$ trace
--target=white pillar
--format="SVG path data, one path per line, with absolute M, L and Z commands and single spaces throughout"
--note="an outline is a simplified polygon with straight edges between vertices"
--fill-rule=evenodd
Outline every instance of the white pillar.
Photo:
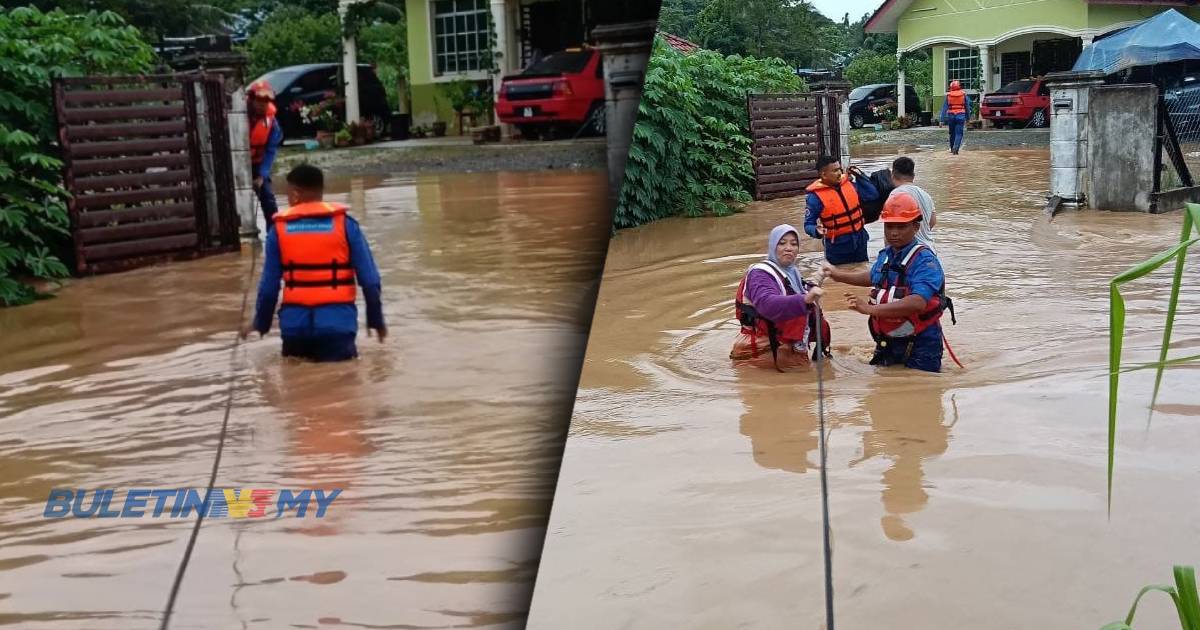
M 984 45 L 979 47 L 979 51 L 980 63 L 982 67 L 982 73 L 980 78 L 979 91 L 977 102 L 980 106 L 980 115 L 982 115 L 982 101 L 984 97 L 990 89 L 991 64 L 989 54 L 989 46 Z
M 906 115 L 906 101 L 905 72 L 901 63 L 901 52 L 896 52 L 896 58 L 898 74 L 897 85 L 897 116 L 902 117 Z
M 490 0 L 490 11 L 493 23 L 492 28 L 496 38 L 492 51 L 493 55 L 499 55 L 499 59 L 494 59 L 495 66 L 497 71 L 493 76 L 493 100 L 498 101 L 503 76 L 508 72 L 512 62 L 508 43 L 509 23 L 505 0 Z M 508 139 L 512 134 L 511 125 L 500 124 L 502 138 Z
M 1082 48 L 1086 48 L 1092 45 L 1094 37 L 1093 35 L 1085 35 L 1081 37 L 1082 43 Z
M 343 38 L 343 72 L 345 83 L 345 114 L 347 124 L 358 122 L 360 118 L 359 93 L 356 42 L 354 38 Z M 339 11 L 343 24 L 348 6 L 355 4 L 357 0 L 339 0 Z

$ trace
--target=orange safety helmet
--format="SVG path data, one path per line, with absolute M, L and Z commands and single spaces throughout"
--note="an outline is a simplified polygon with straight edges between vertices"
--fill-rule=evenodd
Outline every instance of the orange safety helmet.
M 883 223 L 907 223 L 922 218 L 922 213 L 918 203 L 911 195 L 904 193 L 891 194 L 884 206 L 880 218 Z
M 247 89 L 247 96 L 250 98 L 262 98 L 270 101 L 274 101 L 275 95 L 270 85 L 264 80 L 260 80 L 251 84 Z
M 959 81 L 957 80 L 952 80 L 950 83 L 950 90 L 957 90 L 961 89 L 961 85 Z

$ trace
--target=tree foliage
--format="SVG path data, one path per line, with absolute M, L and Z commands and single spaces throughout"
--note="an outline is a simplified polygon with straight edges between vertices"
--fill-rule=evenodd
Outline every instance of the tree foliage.
M 45 12 L 59 9 L 68 14 L 83 14 L 91 11 L 115 13 L 127 24 L 136 27 L 149 41 L 155 41 L 161 37 L 195 35 L 227 31 L 236 16 L 232 9 L 237 2 L 196 3 L 185 0 L 6 0 L 0 4 L 8 9 L 26 6 L 31 6 Z
M 69 237 L 69 220 L 65 203 L 67 196 L 61 184 L 62 163 L 58 157 L 56 123 L 52 105 L 52 83 L 53 77 L 146 72 L 152 67 L 153 52 L 135 28 L 128 26 L 117 13 L 91 11 L 73 16 L 59 9 L 46 13 L 31 7 L 0 12 L 0 303 L 6 305 L 25 304 L 36 297 L 33 289 L 22 278 L 54 279 L 68 275 L 61 256 Z
M 331 63 L 341 60 L 342 44 L 340 22 L 336 13 L 314 14 L 297 7 L 282 7 L 273 11 L 246 45 L 249 61 L 247 71 L 249 76 L 256 77 L 276 68 L 309 63 Z
M 828 64 L 838 52 L 836 42 L 822 36 L 822 30 L 833 23 L 805 2 L 794 3 L 788 0 L 710 0 L 699 13 L 695 24 L 694 41 L 704 47 L 725 53 L 752 56 L 760 58 L 778 57 L 797 67 Z
M 746 102 L 747 92 L 800 92 L 807 88 L 786 63 L 778 59 L 760 59 L 702 51 L 685 56 L 656 38 L 646 77 L 615 220 L 616 228 L 630 227 L 672 215 L 728 214 L 737 211 L 742 203 L 750 201 L 749 188 L 753 184 Z

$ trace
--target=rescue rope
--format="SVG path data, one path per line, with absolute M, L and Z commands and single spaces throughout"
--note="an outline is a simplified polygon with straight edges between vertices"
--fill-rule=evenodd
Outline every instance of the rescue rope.
M 945 347 L 953 361 L 962 369 L 965 369 L 965 367 L 959 360 L 954 353 L 951 347 L 948 342 L 948 340 L 943 331 L 943 340 Z
M 252 256 L 249 274 L 243 294 L 237 328 L 234 341 L 230 348 L 229 383 L 222 423 L 218 438 L 217 449 L 205 495 L 174 580 L 159 630 L 168 630 L 171 617 L 183 579 L 185 574 L 203 521 L 210 505 L 210 495 L 214 489 L 227 435 L 237 381 L 235 373 L 235 361 L 242 336 L 242 327 L 249 295 L 256 270 L 258 251 L 252 249 Z M 252 223 L 257 223 L 259 204 L 256 193 Z
M 824 407 L 823 368 L 825 361 L 824 352 L 820 351 L 824 348 L 822 336 L 823 328 L 823 315 L 818 301 L 814 301 L 813 305 L 815 310 L 817 324 L 815 328 L 817 347 L 817 370 L 819 435 L 820 447 L 820 472 L 823 536 L 824 576 L 826 623 L 826 630 L 834 630 L 834 620 L 830 522 L 828 502 L 826 429 Z

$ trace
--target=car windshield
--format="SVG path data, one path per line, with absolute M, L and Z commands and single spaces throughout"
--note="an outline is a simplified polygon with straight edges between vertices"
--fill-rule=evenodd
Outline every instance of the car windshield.
M 993 93 L 996 94 L 1009 95 L 1026 93 L 1032 91 L 1034 80 L 1019 80 L 1011 82 L 995 92 Z
M 262 80 L 267 82 L 276 94 L 280 94 L 302 71 L 297 69 L 281 69 L 267 73 L 257 80 Z
M 863 87 L 856 88 L 849 93 L 848 100 L 854 101 L 864 98 L 872 92 L 875 88 L 875 86 L 865 86 Z
M 592 53 L 587 51 L 573 51 L 571 52 L 560 52 L 549 55 L 526 69 L 522 74 L 535 75 L 578 73 L 582 72 L 590 59 Z

